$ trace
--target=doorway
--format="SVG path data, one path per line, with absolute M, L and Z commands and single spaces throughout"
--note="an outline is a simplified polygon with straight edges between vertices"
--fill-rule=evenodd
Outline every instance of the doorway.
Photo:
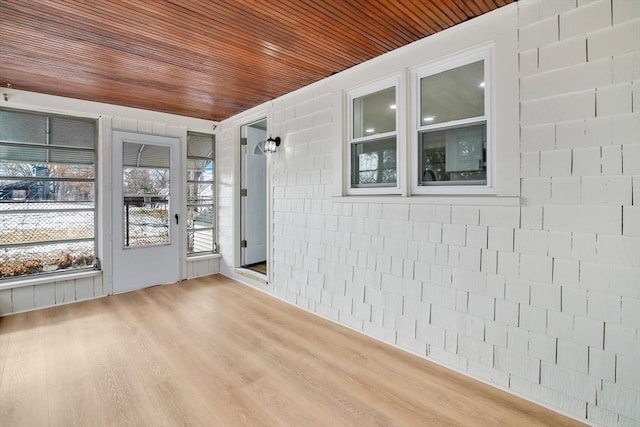
M 173 283 L 180 280 L 180 185 L 181 181 L 180 140 L 176 138 L 113 131 L 112 172 L 113 203 L 112 215 L 113 259 L 113 293 L 125 292 L 159 284 Z
M 267 137 L 267 119 L 260 120 L 241 126 L 241 200 L 240 204 L 241 220 L 241 266 L 266 276 L 268 271 L 267 258 L 267 163 L 264 151 L 264 144 Z

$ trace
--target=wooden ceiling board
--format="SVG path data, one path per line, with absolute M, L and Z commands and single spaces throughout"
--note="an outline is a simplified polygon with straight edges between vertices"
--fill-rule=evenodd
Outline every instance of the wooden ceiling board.
M 0 0 L 0 85 L 31 91 L 127 106 L 213 120 L 222 120 L 256 105 L 292 91 L 392 50 L 507 4 L 515 0 L 352 0 L 330 1 L 304 0 L 136 0 L 107 0 L 92 2 L 73 0 Z

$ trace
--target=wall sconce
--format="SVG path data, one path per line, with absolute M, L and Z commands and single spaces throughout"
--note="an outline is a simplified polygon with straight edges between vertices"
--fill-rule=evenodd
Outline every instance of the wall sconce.
M 276 148 L 280 146 L 281 142 L 281 138 L 277 137 L 273 138 L 271 136 L 265 141 L 264 148 L 264 152 L 267 153 L 274 153 L 276 152 Z

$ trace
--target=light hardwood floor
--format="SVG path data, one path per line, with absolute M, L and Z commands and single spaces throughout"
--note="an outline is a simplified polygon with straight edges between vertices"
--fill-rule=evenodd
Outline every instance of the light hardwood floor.
M 289 425 L 293 426 L 462 425 L 513 426 L 536 425 L 571 426 L 579 423 L 309 314 L 219 275 L 74 304 L 0 318 L 0 426 L 98 426 L 102 425 L 179 426 Z

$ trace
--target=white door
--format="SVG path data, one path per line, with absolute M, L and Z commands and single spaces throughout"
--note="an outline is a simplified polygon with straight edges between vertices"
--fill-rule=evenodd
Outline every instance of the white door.
M 113 253 L 113 293 L 119 293 L 159 284 L 173 283 L 180 280 L 180 220 L 179 215 L 181 203 L 180 194 L 181 171 L 180 164 L 180 140 L 176 138 L 113 131 L 112 180 L 113 209 L 112 213 Z
M 266 205 L 267 201 L 266 166 L 266 158 L 263 152 L 263 145 L 266 138 L 266 130 L 248 125 L 246 129 L 247 144 L 242 147 L 243 158 L 242 167 L 243 189 L 247 189 L 246 196 L 242 196 L 242 239 L 246 242 L 246 246 L 243 250 L 243 265 L 250 265 L 266 261 L 267 249 L 267 218 Z

